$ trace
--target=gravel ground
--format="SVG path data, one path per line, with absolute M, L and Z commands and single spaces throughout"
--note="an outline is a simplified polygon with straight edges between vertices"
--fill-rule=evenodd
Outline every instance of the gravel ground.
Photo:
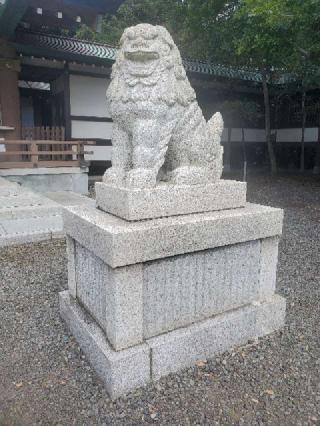
M 0 425 L 138 425 L 143 424 L 182 425 L 265 425 L 305 425 L 320 424 L 320 266 L 319 256 L 320 242 L 320 181 L 313 178 L 279 178 L 275 179 L 256 177 L 249 183 L 248 200 L 285 208 L 285 226 L 280 248 L 280 261 L 278 277 L 278 291 L 287 298 L 288 307 L 286 325 L 283 330 L 249 345 L 224 354 L 215 359 L 202 363 L 181 373 L 169 376 L 156 383 L 112 402 L 82 353 L 59 317 L 58 308 L 58 292 L 66 286 L 65 244 L 61 241 L 29 245 L 23 247 L 3 249 L 0 254 Z

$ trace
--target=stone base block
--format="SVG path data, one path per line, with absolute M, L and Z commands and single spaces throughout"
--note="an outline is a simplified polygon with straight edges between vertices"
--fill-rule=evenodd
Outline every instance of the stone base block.
M 91 364 L 104 383 L 111 397 L 115 398 L 150 381 L 193 365 L 196 361 L 211 358 L 216 355 L 237 346 L 246 344 L 248 340 L 270 333 L 283 326 L 285 314 L 285 300 L 279 296 L 274 296 L 264 303 L 256 302 L 237 309 L 225 312 L 208 319 L 147 340 L 143 343 L 130 348 L 119 351 L 114 351 L 106 340 L 105 335 L 97 324 L 75 301 L 67 291 L 60 293 L 60 311 L 80 346 L 87 356 Z
M 107 183 L 96 183 L 96 202 L 98 207 L 102 210 L 127 220 L 132 221 L 187 214 L 221 210 L 237 208 L 245 206 L 246 200 L 246 183 L 242 182 L 227 180 L 221 180 L 214 183 L 209 183 L 201 185 L 172 185 L 164 183 L 154 188 L 148 189 L 131 189 L 105 184 Z
M 59 292 L 60 306 L 60 314 L 67 324 L 91 364 L 104 384 L 111 398 L 115 398 L 135 388 L 145 385 L 150 379 L 150 348 L 145 344 L 141 344 L 129 349 L 122 350 L 117 352 L 113 350 L 107 341 L 103 332 L 97 324 L 75 300 L 70 296 L 68 291 Z

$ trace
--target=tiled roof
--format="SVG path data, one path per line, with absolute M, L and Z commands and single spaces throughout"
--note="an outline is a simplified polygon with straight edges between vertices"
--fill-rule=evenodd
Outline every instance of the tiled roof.
M 114 61 L 116 56 L 117 48 L 105 44 L 82 40 L 63 36 L 25 31 L 17 31 L 16 36 L 17 49 L 19 53 L 33 54 L 36 56 L 37 52 L 43 56 L 48 57 L 55 57 L 75 59 L 93 63 L 102 63 L 106 61 Z M 187 59 L 182 59 L 187 72 L 199 73 L 229 79 L 235 79 L 256 82 L 262 82 L 262 76 L 258 71 L 231 67 L 197 60 Z M 277 79 L 277 84 L 283 84 L 291 79 L 288 75 L 282 74 Z
M 214 64 L 207 62 L 197 60 L 183 59 L 183 62 L 186 70 L 190 72 L 196 72 L 211 75 L 218 77 L 251 81 L 257 82 L 261 82 L 262 78 L 261 74 L 255 71 L 248 70 L 244 69 L 231 67 L 218 64 Z
M 103 44 L 86 41 L 68 37 L 43 33 L 21 31 L 17 31 L 16 36 L 16 42 L 18 45 L 18 51 L 23 50 L 23 47 L 29 47 L 45 49 L 48 57 L 53 56 L 57 53 L 64 54 L 65 56 L 72 55 L 82 56 L 85 58 L 92 58 L 92 63 L 96 59 L 111 60 L 112 62 L 115 58 L 116 48 Z

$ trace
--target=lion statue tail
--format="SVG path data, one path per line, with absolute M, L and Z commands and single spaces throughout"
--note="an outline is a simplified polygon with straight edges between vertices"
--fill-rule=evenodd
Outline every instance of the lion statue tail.
M 213 142 L 211 146 L 210 153 L 210 167 L 212 171 L 214 179 L 220 179 L 222 172 L 223 152 L 223 148 L 221 145 L 221 138 L 224 127 L 224 124 L 222 116 L 220 112 L 216 112 L 212 117 L 207 123 L 208 131 L 209 131 L 210 139 Z

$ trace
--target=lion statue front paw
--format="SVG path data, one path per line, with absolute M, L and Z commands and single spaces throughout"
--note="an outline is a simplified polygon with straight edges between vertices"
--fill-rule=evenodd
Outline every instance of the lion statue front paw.
M 156 176 L 154 170 L 139 168 L 138 169 L 134 169 L 129 172 L 127 176 L 126 183 L 128 187 L 133 188 L 153 188 L 156 184 Z
M 120 186 L 124 183 L 125 179 L 125 174 L 124 170 L 121 169 L 116 167 L 112 167 L 108 169 L 107 169 L 103 176 L 103 182 L 107 183 L 111 185 L 116 185 Z

